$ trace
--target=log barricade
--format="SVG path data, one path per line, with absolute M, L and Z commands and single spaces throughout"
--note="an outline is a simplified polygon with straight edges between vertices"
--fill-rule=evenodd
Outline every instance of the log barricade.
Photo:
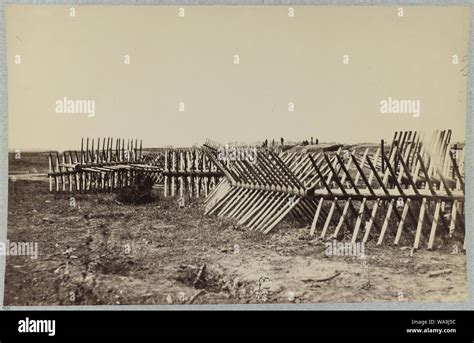
M 142 141 L 138 145 L 138 140 L 131 140 L 107 138 L 94 140 L 89 138 L 81 140 L 81 149 L 74 151 L 65 151 L 61 154 L 57 152 L 50 152 L 48 157 L 49 161 L 49 192 L 79 192 L 114 191 L 131 185 L 134 181 L 138 174 L 147 174 L 154 179 L 158 179 L 161 172 L 161 168 L 144 163 L 142 155 Z
M 171 148 L 163 150 L 164 156 L 163 176 L 164 190 L 164 196 L 177 196 L 202 197 L 206 197 L 211 190 L 217 185 L 224 174 L 218 170 L 216 165 L 209 159 L 201 148 Z
M 340 147 L 335 151 L 294 152 L 288 151 L 279 154 L 263 149 L 258 150 L 256 164 L 245 161 L 229 161 L 223 164 L 218 158 L 218 145 L 205 143 L 203 150 L 209 158 L 225 176 L 206 199 L 205 214 L 232 217 L 253 230 L 257 230 L 268 233 L 287 216 L 307 222 L 310 235 L 326 239 L 340 239 L 349 236 L 352 243 L 373 240 L 378 244 L 389 241 L 396 245 L 405 237 L 411 240 L 415 250 L 424 244 L 431 250 L 435 247 L 438 233 L 447 241 L 457 233 L 465 238 L 464 207 L 465 198 L 464 169 L 465 148 L 450 142 L 451 130 L 441 130 L 427 137 L 415 131 L 396 132 L 391 143 L 361 147 Z

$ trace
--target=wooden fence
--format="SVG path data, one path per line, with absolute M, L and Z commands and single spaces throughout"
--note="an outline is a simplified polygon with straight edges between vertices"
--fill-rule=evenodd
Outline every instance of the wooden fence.
M 156 180 L 160 177 L 161 168 L 143 163 L 142 150 L 142 142 L 138 145 L 138 140 L 115 139 L 111 138 L 97 139 L 96 143 L 88 138 L 81 141 L 81 149 L 74 151 L 66 151 L 61 154 L 57 152 L 50 152 L 49 157 L 49 191 L 61 192 L 113 191 L 133 184 L 137 176 L 145 173 Z
M 173 148 L 164 150 L 164 168 L 162 174 L 164 178 L 164 196 L 175 196 L 179 194 L 179 196 L 202 197 L 206 197 L 210 191 L 215 187 L 222 177 L 223 173 L 217 169 L 217 167 L 207 156 L 201 148 Z

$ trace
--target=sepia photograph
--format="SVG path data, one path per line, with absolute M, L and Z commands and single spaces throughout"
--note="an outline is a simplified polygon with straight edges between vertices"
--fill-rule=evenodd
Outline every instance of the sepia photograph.
M 6 241 L 0 244 L 0 253 L 5 256 L 4 306 L 176 305 L 444 303 L 469 302 L 465 205 L 465 181 L 470 13 L 470 6 L 269 6 L 197 6 L 31 5 L 6 4 L 5 11 L 8 105 L 8 172 Z

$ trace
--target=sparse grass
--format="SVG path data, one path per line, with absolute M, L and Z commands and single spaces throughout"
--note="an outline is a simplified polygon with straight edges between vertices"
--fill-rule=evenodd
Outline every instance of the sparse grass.
M 155 304 L 184 303 L 179 297 L 182 291 L 188 299 L 198 291 L 193 285 L 179 280 L 181 265 L 207 266 L 209 273 L 204 286 L 206 290 L 194 303 L 238 303 L 257 302 L 253 290 L 260 277 L 267 276 L 272 279 L 272 302 L 288 302 L 288 290 L 297 293 L 297 302 L 352 302 L 397 301 L 398 291 L 403 291 L 408 301 L 462 301 L 467 297 L 466 260 L 464 253 L 450 254 L 442 248 L 432 253 L 423 248 L 410 257 L 410 249 L 401 244 L 402 249 L 388 244 L 377 247 L 373 241 L 365 246 L 371 268 L 371 289 L 361 288 L 366 282 L 360 260 L 349 257 L 324 256 L 324 241 L 308 235 L 307 224 L 288 221 L 281 222 L 269 235 L 250 231 L 230 219 L 203 215 L 202 199 L 187 199 L 185 208 L 179 208 L 176 198 L 160 198 L 140 205 L 124 204 L 116 201 L 114 193 L 73 194 L 77 207 L 70 207 L 70 194 L 47 193 L 47 181 L 9 181 L 8 239 L 12 241 L 34 241 L 39 243 L 39 260 L 18 256 L 7 256 L 5 294 L 5 305 Z M 444 268 L 454 269 L 448 277 L 427 278 L 425 272 Z M 333 274 L 336 269 L 342 274 L 328 283 L 315 283 L 308 280 Z M 189 280 L 194 276 L 195 272 L 189 272 Z M 71 292 L 75 293 L 75 300 L 71 301 Z M 234 249 L 236 244 L 240 248 L 237 254 Z

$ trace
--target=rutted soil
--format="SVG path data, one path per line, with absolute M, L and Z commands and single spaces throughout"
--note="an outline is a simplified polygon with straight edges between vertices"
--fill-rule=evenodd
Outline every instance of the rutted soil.
M 9 181 L 8 240 L 13 241 L 39 242 L 39 258 L 35 260 L 24 256 L 7 256 L 5 295 L 5 305 L 140 304 L 178 304 L 182 303 L 205 304 L 240 303 L 300 303 L 436 301 L 458 302 L 467 300 L 466 256 L 462 250 L 452 254 L 451 243 L 428 252 L 425 247 L 413 253 L 408 246 L 376 245 L 370 241 L 365 248 L 365 259 L 347 256 L 326 256 L 324 241 L 309 237 L 309 229 L 297 223 L 283 222 L 268 235 L 249 231 L 229 219 L 219 219 L 213 216 L 204 216 L 201 200 L 190 199 L 184 208 L 179 208 L 175 199 L 168 198 L 137 206 L 120 204 L 113 194 L 75 194 L 71 203 L 71 195 L 47 193 L 48 184 L 44 181 L 18 179 Z M 430 277 L 429 272 L 450 268 L 451 273 Z

